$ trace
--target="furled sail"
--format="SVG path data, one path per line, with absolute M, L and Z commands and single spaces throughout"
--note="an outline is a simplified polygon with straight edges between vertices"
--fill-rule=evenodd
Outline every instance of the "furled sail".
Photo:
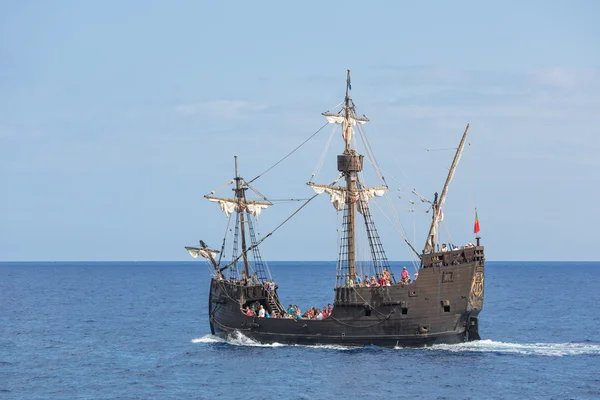
M 259 216 L 262 210 L 272 205 L 271 202 L 258 201 L 242 200 L 228 198 L 206 195 L 205 198 L 212 202 L 217 202 L 224 213 L 228 216 L 235 212 L 241 212 L 245 211 L 255 216 Z
M 351 115 L 346 116 L 342 114 L 326 113 L 321 114 L 326 118 L 329 123 L 342 124 L 342 135 L 345 140 L 350 140 L 354 135 L 354 130 L 353 128 L 357 123 L 362 125 L 369 121 L 366 117 L 362 118 Z M 348 124 L 346 121 L 349 121 L 349 127 Z
M 351 192 L 346 187 L 336 186 L 332 186 L 309 183 L 308 184 L 317 194 L 326 193 L 330 195 L 330 199 L 332 204 L 337 211 L 341 211 L 346 203 L 355 203 L 359 200 L 366 203 L 372 198 L 376 196 L 378 197 L 383 196 L 385 192 L 388 188 L 384 186 L 371 188 L 361 188 Z M 357 209 L 362 213 L 362 206 Z
M 323 113 L 322 115 L 326 117 L 326 118 L 329 123 L 341 124 L 346 120 L 345 116 L 341 114 Z M 369 122 L 368 118 L 363 118 L 352 116 L 347 117 L 350 121 L 351 126 L 355 126 L 357 123 L 362 125 L 368 122 Z
M 188 246 L 185 247 L 188 252 L 193 258 L 197 258 L 201 256 L 210 260 L 212 258 L 214 259 L 219 252 L 215 250 L 197 248 L 195 247 L 187 247 Z

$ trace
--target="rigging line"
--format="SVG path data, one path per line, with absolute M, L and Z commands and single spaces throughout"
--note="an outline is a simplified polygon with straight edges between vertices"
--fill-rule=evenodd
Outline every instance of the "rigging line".
M 386 315 L 380 311 L 370 303 L 362 296 L 361 296 L 359 292 L 354 285 L 352 288 L 356 295 L 364 301 L 365 303 L 366 304 L 374 310 L 378 312 L 379 314 L 384 315 Z M 388 293 L 389 296 L 389 291 L 387 291 Z
M 273 165 L 251 180 L 247 183 L 251 183 L 260 177 L 268 172 L 287 158 L 295 152 L 306 143 L 320 132 L 323 128 L 329 124 L 327 121 L 325 124 L 298 146 L 285 156 Z
M 432 149 L 424 148 L 427 152 L 436 151 L 442 151 L 457 150 L 457 148 L 438 148 Z
M 383 323 L 387 321 L 391 316 L 391 315 L 395 313 L 395 306 L 390 313 L 382 320 L 374 323 L 370 325 L 363 326 L 353 325 L 348 324 L 332 316 L 328 316 L 328 318 L 330 318 L 343 325 L 353 328 L 367 328 L 375 326 Z M 381 314 L 384 315 L 386 314 Z
M 400 223 L 400 228 L 401 226 L 402 230 L 398 229 L 396 225 L 395 224 L 381 208 L 377 203 L 376 201 L 373 201 L 375 204 L 390 223 L 397 231 L 405 242 L 413 251 L 416 255 L 420 257 L 419 253 L 417 252 L 407 239 L 404 230 Z
M 271 201 L 268 198 L 255 188 L 248 183 L 249 182 L 244 181 L 245 185 L 261 197 L 265 200 L 267 201 Z
M 331 110 L 336 108 L 342 105 L 345 101 L 345 99 L 343 100 L 335 106 L 332 107 L 328 110 L 324 112 L 326 113 L 330 113 Z
M 238 256 L 229 264 L 220 269 L 221 272 L 235 264 L 241 257 L 249 251 L 257 247 L 265 240 L 269 237 L 288 221 L 302 209 L 311 201 L 321 193 L 316 193 L 303 204 L 293 213 L 275 228 L 269 233 L 257 242 L 249 247 Z M 343 176 L 342 172 L 335 181 L 331 182 L 330 186 L 338 182 Z
M 384 170 L 378 165 L 373 164 L 370 160 L 366 159 L 373 165 L 374 168 L 378 169 L 389 177 L 394 181 L 403 187 L 407 190 L 413 193 L 419 197 L 419 198 L 423 197 L 414 192 L 414 189 L 412 189 L 407 186 L 397 179 L 392 175 L 385 170 Z M 406 178 L 406 175 L 401 167 L 400 168 L 400 169 L 402 173 Z
M 225 232 L 223 239 L 221 250 L 217 264 L 217 266 L 220 265 L 221 260 L 223 256 L 225 249 L 227 234 L 228 233 L 231 221 L 232 214 L 230 214 L 228 218 L 228 222 L 226 227 Z
M 209 194 L 213 194 L 230 185 L 235 181 L 233 180 L 230 181 L 216 189 L 211 191 Z
M 268 275 L 268 279 L 272 279 L 273 277 L 271 274 L 270 267 L 269 269 L 268 263 L 266 260 L 262 260 L 262 256 L 261 259 L 263 262 L 266 268 L 266 271 Z M 256 226 L 257 237 L 261 237 L 260 230 L 258 226 L 258 217 L 255 217 L 254 221 L 254 225 Z
M 444 227 L 445 232 L 448 237 L 448 244 L 456 245 L 453 240 L 450 234 L 450 232 L 445 221 L 442 221 L 442 224 Z
M 378 177 L 383 184 L 387 183 L 386 182 L 385 178 L 381 172 L 384 171 L 380 169 L 375 157 L 375 155 L 370 144 L 362 126 L 358 125 L 357 127 L 364 145 L 368 152 L 369 156 L 369 157 L 372 161 L 372 164 L 376 170 Z
M 289 198 L 291 199 L 269 199 L 270 202 L 286 202 L 301 201 L 305 201 L 309 199 L 307 198 L 303 198 L 299 199 L 293 198 Z
M 309 181 L 310 182 L 312 182 L 312 179 L 318 175 L 323 165 L 330 146 L 333 136 L 337 129 L 336 125 L 334 124 L 327 142 L 320 157 L 314 170 Z

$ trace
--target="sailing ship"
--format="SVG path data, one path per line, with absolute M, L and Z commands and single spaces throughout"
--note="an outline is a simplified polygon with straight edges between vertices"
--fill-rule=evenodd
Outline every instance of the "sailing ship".
M 279 300 L 279 292 L 259 251 L 260 244 L 282 225 L 260 239 L 256 227 L 256 218 L 273 203 L 256 189 L 239 175 L 237 155 L 235 159 L 235 178 L 228 183 L 233 186 L 234 197 L 218 197 L 214 191 L 203 197 L 218 204 L 228 218 L 228 231 L 235 231 L 231 262 L 224 262 L 225 238 L 219 251 L 210 248 L 202 240 L 199 247 L 185 247 L 193 258 L 202 257 L 209 261 L 212 273 L 208 302 L 210 332 L 223 338 L 240 333 L 256 342 L 309 345 L 330 344 L 353 346 L 377 345 L 387 347 L 404 346 L 417 347 L 443 343 L 452 344 L 480 339 L 478 317 L 483 305 L 484 289 L 484 249 L 477 235 L 476 242 L 460 248 L 440 248 L 438 232 L 448 189 L 464 148 L 469 125 L 461 139 L 439 198 L 437 192 L 430 206 L 432 221 L 423 250 L 419 253 L 404 236 L 417 261 L 418 279 L 409 280 L 405 271 L 397 279 L 387 258 L 370 210 L 370 201 L 375 197 L 383 195 L 389 187 L 385 184 L 373 187 L 365 186 L 362 173 L 364 156 L 352 145 L 355 134 L 369 118 L 357 116 L 356 107 L 350 96 L 351 84 L 348 70 L 345 97 L 338 112 L 322 113 L 329 123 L 341 125 L 344 149 L 337 157 L 338 179 L 330 185 L 308 182 L 316 193 L 309 201 L 319 194 L 327 192 L 335 209 L 343 215 L 336 272 L 333 308 L 325 312 L 326 318 L 306 318 L 284 307 Z M 357 259 L 358 222 L 364 223 L 363 229 L 368 245 L 369 264 Z M 378 281 L 360 278 L 367 268 Z M 251 200 L 248 192 L 254 192 L 261 200 Z M 343 178 L 343 185 L 335 184 Z

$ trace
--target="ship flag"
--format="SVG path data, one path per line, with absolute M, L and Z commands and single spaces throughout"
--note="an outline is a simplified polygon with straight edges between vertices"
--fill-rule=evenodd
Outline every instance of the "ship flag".
M 477 234 L 480 232 L 480 227 L 479 223 L 477 209 L 476 212 L 474 226 L 474 233 Z

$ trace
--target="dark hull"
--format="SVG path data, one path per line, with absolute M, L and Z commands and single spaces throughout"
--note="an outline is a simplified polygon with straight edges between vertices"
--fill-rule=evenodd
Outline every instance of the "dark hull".
M 479 339 L 478 316 L 483 304 L 484 261 L 482 248 L 477 248 L 478 257 L 468 262 L 445 265 L 441 262 L 419 270 L 419 278 L 407 286 L 337 288 L 332 316 L 322 320 L 263 318 L 245 316 L 239 307 L 258 301 L 268 309 L 275 308 L 275 303 L 269 301 L 268 295 L 261 286 L 242 286 L 216 279 L 212 279 L 209 303 L 210 309 L 209 315 L 212 333 L 224 337 L 240 332 L 245 336 L 261 343 L 274 343 L 308 345 L 326 344 L 331 345 L 359 346 L 374 345 L 388 347 L 402 346 L 419 347 L 437 344 L 453 344 Z

